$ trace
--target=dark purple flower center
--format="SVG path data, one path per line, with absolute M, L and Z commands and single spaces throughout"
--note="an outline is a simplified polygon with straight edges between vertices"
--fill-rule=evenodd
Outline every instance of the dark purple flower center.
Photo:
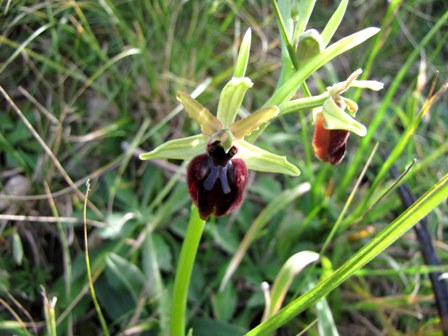
M 212 190 L 218 179 L 219 179 L 224 194 L 228 194 L 231 191 L 227 175 L 229 169 L 233 169 L 232 163 L 230 160 L 223 166 L 216 166 L 213 161 L 212 157 L 208 156 L 208 162 L 210 170 L 210 173 L 204 182 L 204 188 L 209 191 Z
M 220 142 L 216 141 L 208 145 L 205 153 L 197 156 L 191 161 L 187 170 L 187 180 L 189 191 L 195 205 L 198 206 L 201 218 L 206 219 L 211 215 L 220 216 L 228 214 L 240 205 L 242 201 L 243 193 L 247 183 L 247 168 L 243 160 L 238 158 L 234 158 L 238 149 L 234 146 L 226 153 Z
M 228 174 L 233 181 L 234 177 L 233 167 L 231 159 L 237 152 L 235 145 L 226 153 L 224 149 L 218 141 L 215 142 L 207 146 L 207 152 L 209 155 L 207 161 L 210 171 L 209 175 L 208 175 L 203 184 L 206 191 L 211 191 L 219 179 L 224 195 L 232 192 L 229 184 Z

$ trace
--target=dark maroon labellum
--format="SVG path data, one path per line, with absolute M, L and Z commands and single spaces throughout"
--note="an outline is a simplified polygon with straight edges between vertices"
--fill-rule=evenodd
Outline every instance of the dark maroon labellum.
M 207 152 L 195 157 L 190 163 L 187 170 L 187 179 L 188 189 L 194 203 L 198 207 L 199 211 L 200 217 L 205 220 L 211 215 L 218 216 L 223 216 L 231 212 L 242 204 L 243 193 L 247 184 L 247 167 L 242 159 L 232 158 L 237 154 L 237 149 L 234 145 L 226 154 L 221 144 L 217 141 L 207 146 Z
M 346 145 L 349 134 L 349 131 L 343 130 L 328 130 L 324 128 L 323 123 L 324 121 L 322 116 L 319 112 L 316 116 L 314 133 L 313 140 L 313 144 L 314 152 L 317 158 L 324 162 L 328 162 L 333 165 L 340 163 L 344 157 L 346 153 Z

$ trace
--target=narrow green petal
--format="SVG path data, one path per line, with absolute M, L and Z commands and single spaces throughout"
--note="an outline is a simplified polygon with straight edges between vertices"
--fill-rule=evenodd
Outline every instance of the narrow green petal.
M 238 144 L 238 152 L 237 157 L 238 157 L 244 160 L 248 168 L 256 171 L 278 173 L 284 174 L 292 176 L 296 176 L 300 175 L 300 170 L 294 165 L 288 162 L 285 156 L 280 156 L 267 151 L 249 143 L 241 139 Z
M 240 108 L 241 104 L 246 92 L 253 84 L 251 80 L 247 77 L 238 78 L 234 77 L 226 84 L 221 93 L 219 102 L 218 106 L 217 115 L 218 119 L 222 122 L 223 128 L 227 128 L 233 123 Z
M 222 129 L 222 125 L 218 118 L 211 113 L 196 100 L 189 95 L 183 92 L 177 92 L 177 99 L 184 107 L 188 115 L 197 122 L 201 126 L 201 130 L 204 135 L 211 135 Z
M 268 122 L 279 114 L 279 108 L 276 106 L 271 106 L 269 107 L 262 108 L 244 118 L 237 121 L 230 126 L 230 130 L 233 134 L 235 138 L 240 139 L 258 129 L 264 123 Z
M 340 98 L 343 100 L 346 106 L 346 109 L 351 116 L 354 117 L 355 117 L 358 110 L 358 104 L 354 101 L 352 100 L 341 96 Z
M 365 136 L 367 133 L 366 127 L 362 124 L 357 121 L 353 118 L 347 113 L 338 107 L 334 100 L 330 98 L 323 104 L 323 108 L 322 112 L 324 120 L 324 129 L 342 130 L 346 130 L 354 133 L 360 136 Z
M 147 153 L 142 154 L 139 156 L 141 160 L 160 159 L 170 159 L 189 160 L 196 156 L 200 154 L 205 153 L 205 149 L 209 139 L 209 137 L 201 134 L 194 136 L 176 139 L 163 143 L 152 151 Z

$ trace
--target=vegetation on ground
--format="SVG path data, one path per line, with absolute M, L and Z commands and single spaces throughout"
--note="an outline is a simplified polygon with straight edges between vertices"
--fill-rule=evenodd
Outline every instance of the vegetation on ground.
M 168 141 L 202 132 L 176 99 L 177 91 L 187 92 L 215 113 L 222 88 L 231 79 L 242 38 L 249 27 L 253 33 L 246 75 L 255 83 L 247 92 L 239 114 L 241 118 L 261 108 L 272 96 L 278 83 L 293 75 L 282 70 L 288 57 L 273 1 L 30 1 L 0 1 L 0 263 L 0 333 L 8 335 L 150 335 L 169 334 L 174 280 L 188 223 L 196 220 L 184 176 L 188 162 L 170 159 L 140 160 L 138 156 Z M 346 80 L 355 70 L 363 68 L 362 78 L 385 83 L 382 91 L 350 89 L 343 95 L 359 104 L 356 118 L 368 128 L 366 137 L 349 136 L 345 159 L 335 166 L 319 161 L 313 154 L 313 113 L 307 109 L 281 115 L 260 133 L 255 145 L 284 156 L 302 171 L 299 177 L 249 171 L 249 183 L 241 207 L 225 217 L 210 217 L 205 224 L 192 271 L 185 320 L 193 335 L 258 335 L 277 330 L 278 335 L 376 335 L 443 334 L 430 273 L 448 274 L 447 203 L 448 100 L 445 91 L 448 74 L 448 5 L 441 0 L 382 1 L 350 2 L 330 44 L 368 27 L 382 28 L 376 35 L 316 70 L 293 96 L 297 99 L 326 92 L 329 86 Z M 427 265 L 412 227 L 424 216 L 440 265 Z M 341 2 L 317 1 L 307 26 L 322 32 Z M 406 184 L 416 201 L 413 206 L 403 205 L 397 186 Z M 393 167 L 403 176 L 391 175 Z

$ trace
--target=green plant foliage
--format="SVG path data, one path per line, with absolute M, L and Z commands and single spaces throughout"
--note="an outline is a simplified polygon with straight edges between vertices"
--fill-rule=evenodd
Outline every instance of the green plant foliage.
M 266 335 L 348 335 L 352 334 L 443 335 L 430 276 L 434 271 L 447 279 L 447 152 L 448 6 L 441 0 L 345 1 L 286 0 L 252 1 L 110 1 L 0 1 L 0 335 Z M 242 205 L 224 217 L 210 217 L 205 224 L 192 212 L 186 173 L 190 158 L 203 154 L 210 139 L 219 139 L 227 149 L 235 145 L 249 169 Z M 321 161 L 314 156 L 313 135 L 317 114 L 326 112 L 328 128 L 353 132 L 344 142 L 345 158 L 336 166 Z M 421 218 L 425 218 L 440 265 L 427 265 L 412 228 Z M 396 187 L 405 183 L 417 201 L 407 209 L 403 206 Z M 399 182 L 390 175 L 392 165 L 405 174 Z M 86 181 L 91 185 L 86 199 Z

